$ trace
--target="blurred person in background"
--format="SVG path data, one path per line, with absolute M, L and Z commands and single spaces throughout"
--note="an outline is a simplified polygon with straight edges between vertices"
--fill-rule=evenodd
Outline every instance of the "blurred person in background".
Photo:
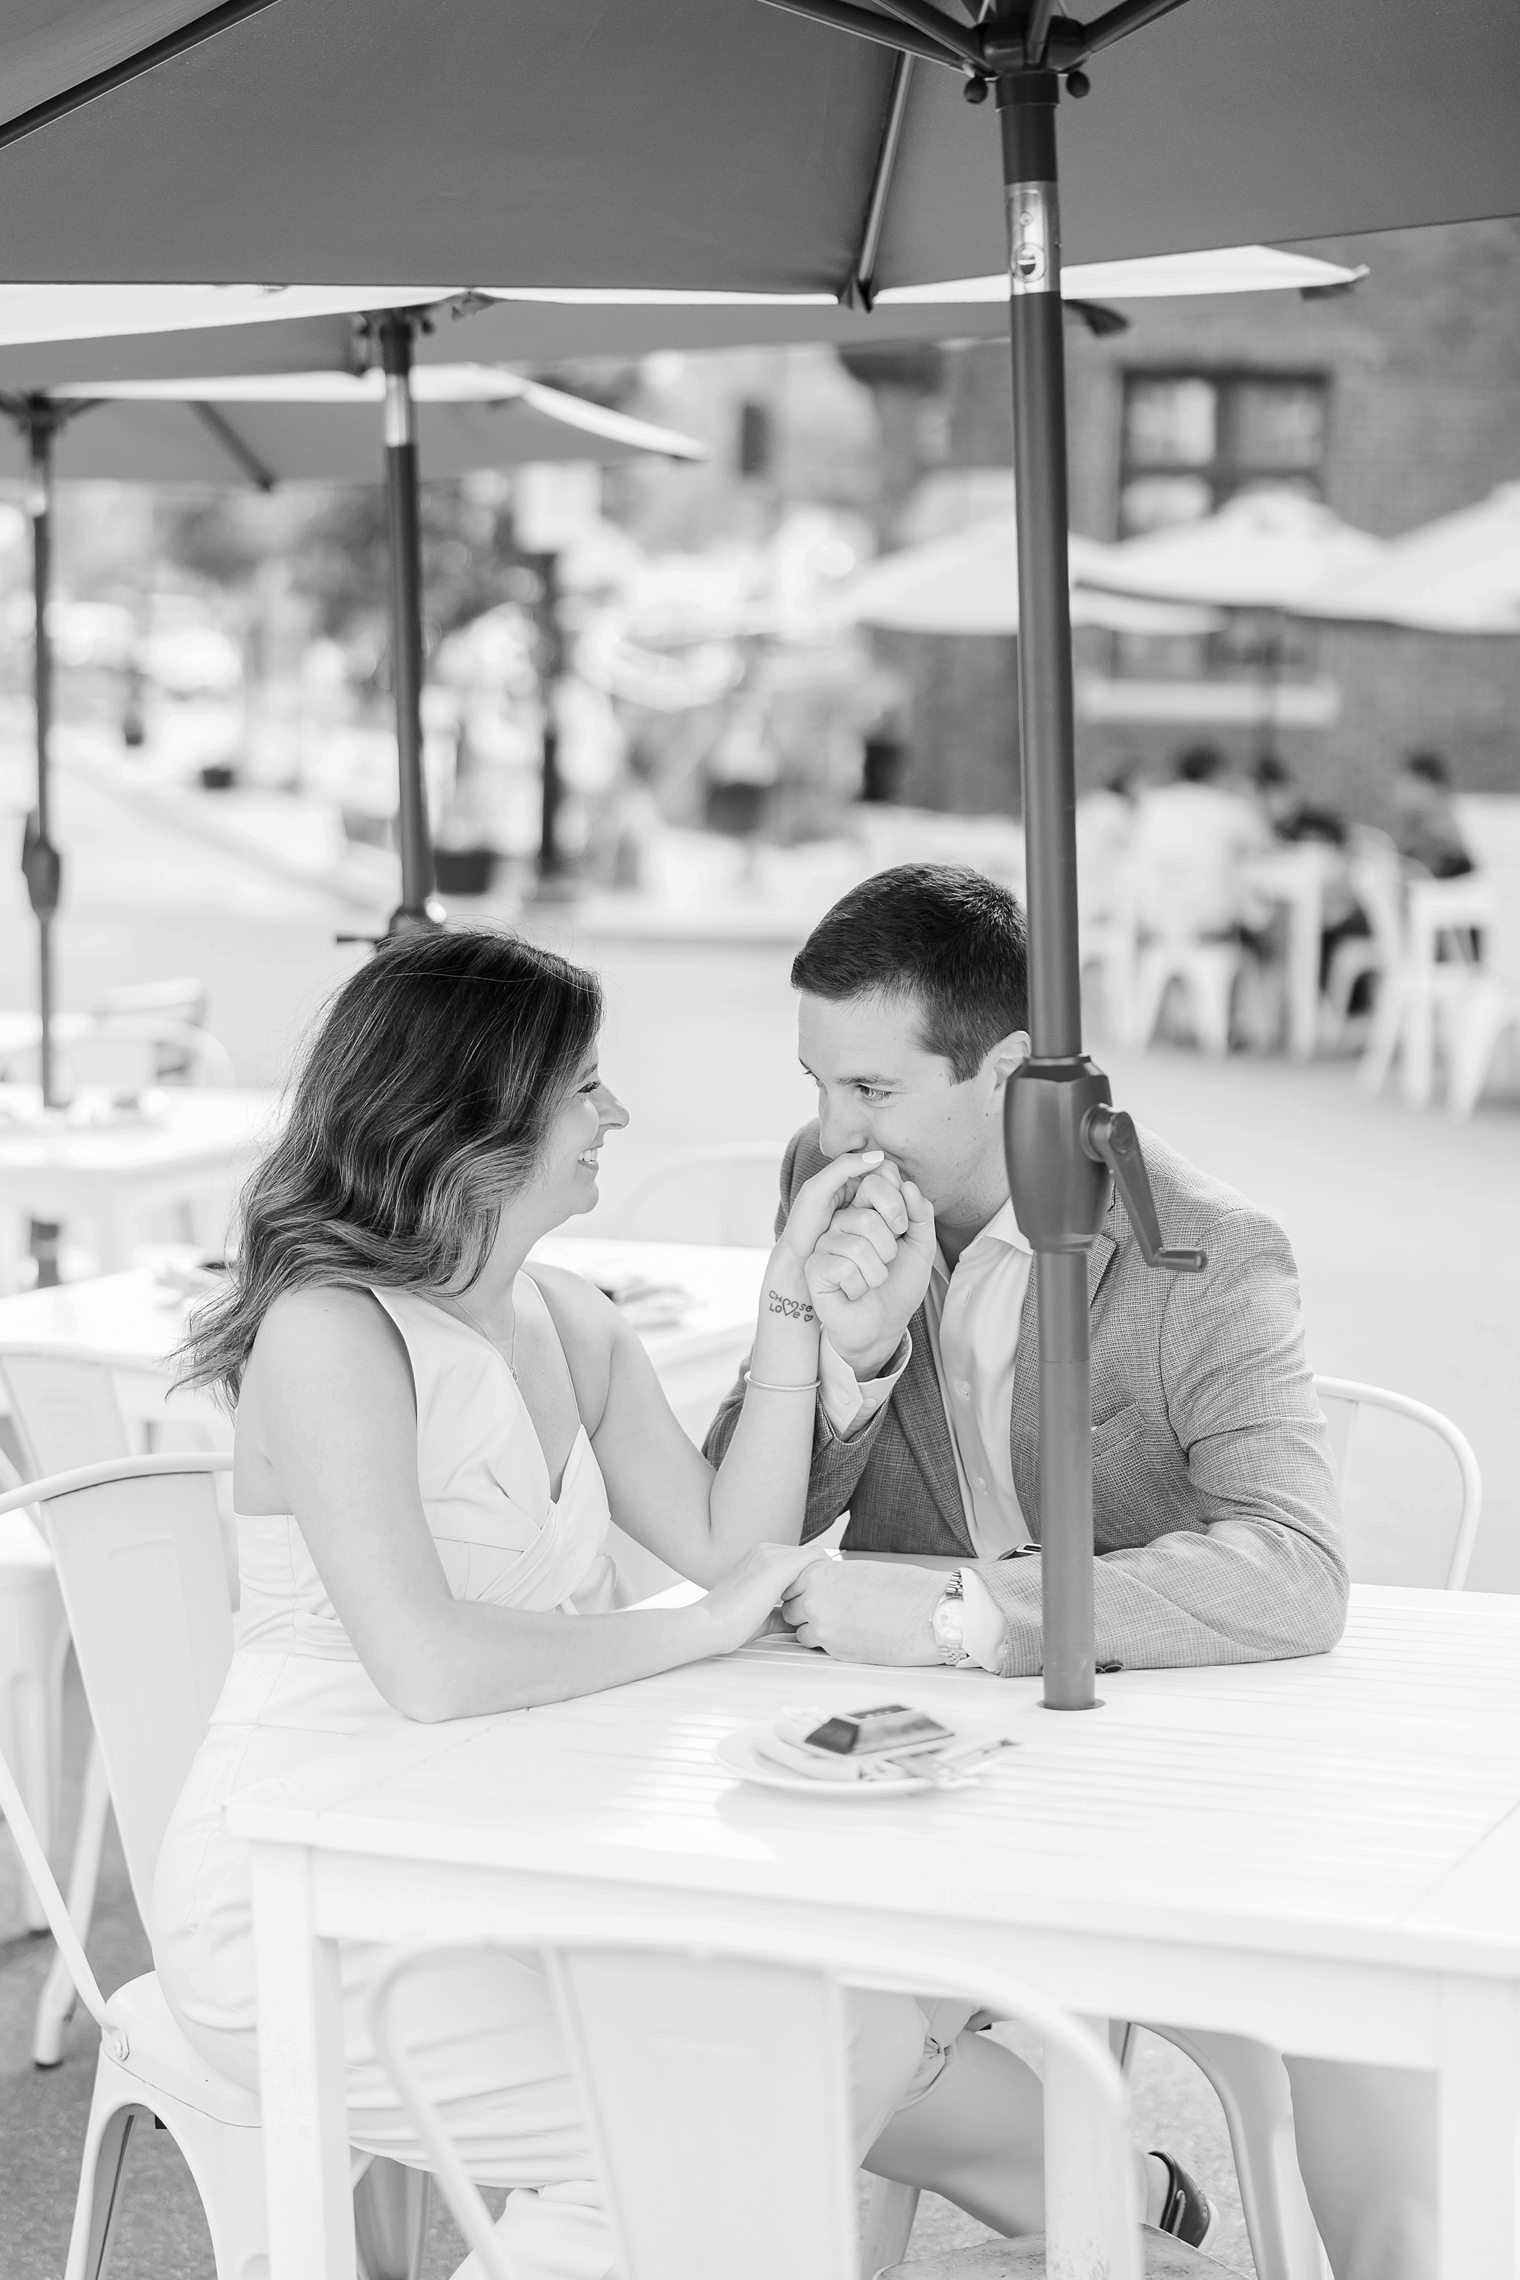
M 1239 938 L 1258 959 L 1270 955 L 1268 908 L 1249 877 L 1252 863 L 1272 847 L 1272 834 L 1259 808 L 1232 779 L 1224 757 L 1214 746 L 1198 745 L 1179 754 L 1172 781 L 1146 791 L 1138 803 L 1131 852 L 1141 930 L 1158 936 L 1183 931 L 1205 939 Z
M 1408 754 L 1393 785 L 1394 841 L 1406 864 L 1435 879 L 1455 878 L 1470 873 L 1475 867 L 1455 815 L 1449 766 L 1439 753 L 1423 750 Z
M 1124 869 L 1133 841 L 1139 796 L 1145 784 L 1144 763 L 1132 755 L 1126 757 L 1101 786 L 1078 796 L 1075 815 L 1079 902 L 1083 919 L 1106 919 L 1116 912 Z

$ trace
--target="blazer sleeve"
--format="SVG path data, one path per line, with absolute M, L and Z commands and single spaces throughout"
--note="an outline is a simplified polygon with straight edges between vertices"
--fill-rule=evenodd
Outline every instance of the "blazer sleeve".
M 859 1432 L 844 1440 L 835 1437 L 819 1402 L 815 1409 L 813 1452 L 802 1536 L 804 1542 L 825 1531 L 849 1506 L 851 1498 L 880 1432 L 890 1404 L 884 1404 Z M 722 1402 L 703 1442 L 703 1453 L 715 1468 L 720 1465 L 734 1432 L 745 1391 L 742 1372 Z M 804 1128 L 789 1141 L 780 1170 L 780 1196 L 775 1224 L 777 1240 L 783 1232 L 796 1188 L 802 1183 L 797 1161 L 810 1128 Z M 750 1366 L 747 1354 L 743 1368 Z
M 1228 1663 L 1314 1654 L 1332 1648 L 1343 1631 L 1349 1590 L 1341 1512 L 1328 1435 L 1305 1357 L 1297 1273 L 1287 1237 L 1267 1215 L 1243 1208 L 1224 1213 L 1208 1229 L 1209 1266 L 1203 1278 L 1176 1277 L 1162 1312 L 1159 1364 L 1171 1427 L 1186 1457 L 1203 1522 L 1100 1557 L 1094 1563 L 1097 1660 L 1130 1667 Z M 1003 1675 L 1028 1675 L 1042 1668 L 1039 1562 L 977 1562 L 977 1569 L 1008 1620 Z

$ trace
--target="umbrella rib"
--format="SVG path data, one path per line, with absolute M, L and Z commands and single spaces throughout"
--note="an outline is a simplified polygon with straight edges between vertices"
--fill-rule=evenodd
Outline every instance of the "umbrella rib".
M 1118 4 L 1083 27 L 1079 60 L 1083 61 L 1132 32 L 1145 26 L 1184 4 L 1184 0 L 1120 0 Z
M 874 282 L 881 237 L 905 119 L 914 59 L 909 53 L 899 52 L 893 73 L 886 113 L 869 192 L 858 254 L 841 299 L 845 305 L 871 311 L 875 296 Z
M 906 52 L 960 71 L 965 67 L 962 56 L 944 40 L 928 37 L 904 23 L 873 10 L 851 4 L 851 0 L 764 0 L 764 4 L 884 45 L 900 53 Z
M 277 487 L 277 477 L 262 461 L 222 413 L 210 403 L 192 399 L 189 408 L 239 469 L 262 491 L 271 492 Z
M 275 0 L 223 0 L 223 4 L 140 50 L 0 125 L 0 149 L 11 146 L 194 48 L 227 29 L 275 4 Z
M 985 56 L 976 38 L 944 15 L 927 0 L 883 0 L 883 5 L 895 15 L 928 37 L 951 49 L 962 63 L 978 71 L 985 69 Z

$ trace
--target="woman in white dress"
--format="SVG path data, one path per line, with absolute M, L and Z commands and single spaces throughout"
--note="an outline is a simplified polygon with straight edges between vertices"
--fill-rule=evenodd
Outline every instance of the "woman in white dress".
M 847 1184 L 875 1158 L 843 1156 L 801 1191 L 764 1276 L 745 1411 L 717 1474 L 674 1420 L 641 1343 L 601 1293 L 569 1272 L 524 1264 L 545 1231 L 595 1205 L 600 1145 L 628 1117 L 596 1066 L 601 993 L 593 976 L 510 936 L 471 930 L 392 942 L 339 990 L 295 1081 L 285 1130 L 245 1190 L 240 1257 L 228 1289 L 192 1326 L 187 1376 L 222 1389 L 237 1411 L 234 1484 L 241 1580 L 235 1651 L 225 1687 L 166 1836 L 157 1872 L 152 1943 L 165 1997 L 194 2045 L 231 2077 L 256 2084 L 255 1994 L 246 1849 L 223 1828 L 223 1806 L 242 1788 L 405 1721 L 466 1717 L 561 1700 L 735 1648 L 766 1627 L 780 1594 L 815 1554 L 799 1545 L 809 1467 L 819 1335 L 803 1266 Z M 485 1973 L 439 1968 L 414 1995 L 409 2025 L 427 2084 L 480 2182 L 514 2188 L 501 2225 L 523 2280 L 600 2280 L 612 2264 L 584 2123 L 543 1977 L 528 1956 Z M 907 2098 L 889 2137 L 895 2146 L 944 2064 L 908 1998 L 853 1998 L 852 2080 L 861 2155 Z M 363 2015 L 372 1951 L 343 1949 L 352 2141 L 363 2149 L 421 2164 L 421 2151 L 368 2042 Z M 992 2100 L 975 2153 L 957 2142 L 942 2190 L 1037 2222 L 1037 2130 L 1024 2165 L 1008 2162 L 1014 2111 Z M 629 1535 L 709 1591 L 688 1608 L 622 1612 L 606 1540 L 610 1512 Z M 891 2166 L 930 2182 L 948 2117 L 942 2111 L 923 2150 L 909 2143 Z

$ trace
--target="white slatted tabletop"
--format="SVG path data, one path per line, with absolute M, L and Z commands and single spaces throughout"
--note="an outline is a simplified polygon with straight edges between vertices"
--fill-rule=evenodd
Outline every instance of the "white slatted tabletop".
M 775 1644 L 581 1701 L 444 1728 L 410 1728 L 239 1800 L 232 1821 L 255 1843 L 260 1980 L 281 2023 L 264 2048 L 272 2205 L 283 2208 L 271 2280 L 311 2273 L 297 2239 L 329 2241 L 328 2272 L 349 2274 L 339 2063 L 323 1992 L 331 1939 L 510 1936 L 513 1898 L 605 1915 L 609 1927 L 692 1908 L 737 1928 L 784 1924 L 887 1943 L 921 1956 L 929 1987 L 936 1955 L 1012 1969 L 1081 2011 L 1246 2032 L 1299 2052 L 1436 2069 L 1442 2081 L 1442 2280 L 1520 2271 L 1520 1602 L 1508 1597 L 1358 1590 L 1346 1641 L 1331 1657 L 1237 1668 L 1115 1674 L 1100 1714 L 1062 1717 L 1038 1707 L 1037 1684 L 941 1670 L 867 1671 Z M 794 1704 L 846 1709 L 892 1698 L 978 1720 L 1018 1739 L 976 1787 L 949 1794 L 854 1800 L 790 1796 L 738 1782 L 712 1756 L 723 1734 Z

